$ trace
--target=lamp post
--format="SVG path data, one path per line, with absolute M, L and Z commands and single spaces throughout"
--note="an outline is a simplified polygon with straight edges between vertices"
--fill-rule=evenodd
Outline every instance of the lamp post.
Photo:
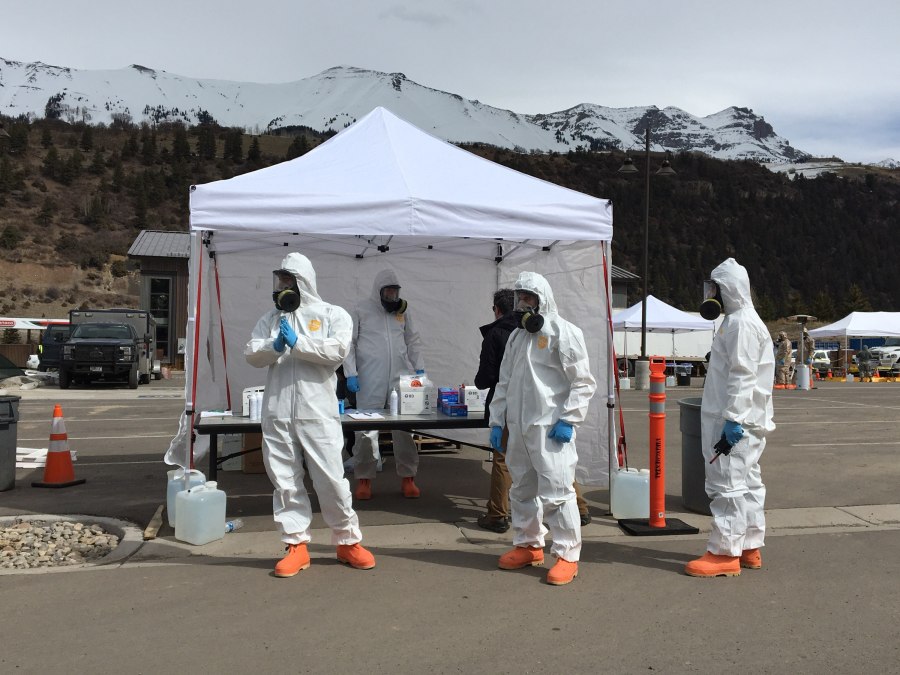
M 647 322 L 647 315 L 649 243 L 649 213 L 650 191 L 650 126 L 648 122 L 645 132 L 645 181 L 644 204 L 644 218 L 642 296 L 641 325 L 641 348 L 640 357 L 635 366 L 635 388 L 639 390 L 649 389 L 649 365 L 646 346 Z M 618 173 L 631 174 L 639 172 L 628 155 L 619 169 Z M 672 176 L 677 174 L 671 167 L 667 157 L 655 175 Z

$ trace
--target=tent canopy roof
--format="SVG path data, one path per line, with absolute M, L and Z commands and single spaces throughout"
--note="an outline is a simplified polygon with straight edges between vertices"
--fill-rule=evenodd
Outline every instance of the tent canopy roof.
M 838 337 L 900 337 L 900 312 L 853 312 L 836 322 L 819 328 L 808 331 L 813 338 Z
M 612 237 L 612 206 L 608 200 L 596 198 L 511 170 L 442 141 L 404 121 L 383 108 L 377 109 L 300 158 L 226 180 L 191 187 L 191 229 L 216 231 L 215 243 L 240 248 L 281 245 L 286 236 L 303 237 L 304 246 L 312 239 L 323 251 L 356 255 L 382 249 L 457 245 L 466 239 L 503 240 L 505 252 L 517 247 L 538 248 L 571 241 L 610 241 Z M 493 258 L 496 244 L 486 250 Z
M 677 309 L 651 295 L 647 295 L 647 316 L 646 323 L 648 332 L 672 332 L 677 333 L 694 331 L 715 330 L 715 323 Z M 642 301 L 613 315 L 613 329 L 634 332 L 642 330 Z

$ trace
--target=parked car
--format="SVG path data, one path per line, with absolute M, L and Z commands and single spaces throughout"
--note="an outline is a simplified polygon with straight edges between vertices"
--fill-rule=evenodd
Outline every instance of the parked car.
M 43 332 L 41 338 L 41 342 L 38 348 L 39 361 L 37 369 L 41 372 L 45 372 L 49 369 L 58 369 L 60 364 L 62 346 L 69 338 L 71 327 L 67 325 L 51 324 Z
M 870 349 L 873 359 L 877 359 L 879 368 L 890 370 L 895 372 L 900 371 L 900 338 L 896 337 L 887 337 L 883 346 L 874 347 Z
M 815 349 L 813 352 L 811 366 L 816 370 L 824 374 L 831 368 L 832 363 L 827 350 L 821 349 Z M 797 350 L 795 349 L 792 354 L 795 364 L 797 363 Z

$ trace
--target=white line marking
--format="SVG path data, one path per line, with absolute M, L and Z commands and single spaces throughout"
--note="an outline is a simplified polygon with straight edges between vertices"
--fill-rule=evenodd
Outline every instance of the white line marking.
M 858 442 L 836 443 L 823 443 L 801 444 L 791 444 L 791 447 L 817 447 L 840 446 L 869 446 L 884 445 L 893 446 L 900 445 L 900 441 L 893 442 Z
M 170 433 L 164 434 L 135 434 L 127 436 L 95 437 L 86 437 L 68 436 L 67 441 L 77 440 L 110 440 L 125 439 L 148 438 L 172 438 L 174 434 Z M 23 439 L 17 439 L 20 441 L 35 442 L 47 440 L 45 438 L 27 438 Z

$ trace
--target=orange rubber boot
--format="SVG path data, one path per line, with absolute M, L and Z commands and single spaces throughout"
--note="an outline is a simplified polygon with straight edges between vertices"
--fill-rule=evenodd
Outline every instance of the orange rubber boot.
M 578 562 L 570 562 L 558 557 L 556 564 L 548 572 L 546 579 L 547 583 L 551 585 L 564 585 L 570 583 L 578 574 Z
M 685 567 L 685 573 L 690 576 L 708 578 L 720 576 L 739 576 L 741 571 L 740 558 L 736 556 L 715 555 L 707 551 L 703 556 L 688 563 Z
M 289 544 L 287 547 L 287 553 L 283 559 L 276 564 L 274 571 L 274 576 L 284 578 L 291 577 L 310 567 L 310 559 L 305 542 L 300 544 Z
M 415 484 L 414 477 L 404 477 L 402 480 L 401 487 L 403 496 L 410 499 L 419 498 L 421 494 L 419 489 Z
M 523 568 L 529 566 L 542 566 L 544 562 L 544 556 L 543 549 L 534 547 L 520 547 L 518 546 L 499 557 L 499 568 L 506 570 L 514 570 Z
M 354 495 L 357 500 L 370 500 L 372 497 L 371 479 L 359 479 L 355 491 Z
M 374 568 L 376 564 L 375 559 L 373 554 L 358 543 L 350 545 L 337 545 L 337 558 L 339 562 L 345 563 L 356 569 L 366 570 Z
M 752 549 L 744 550 L 740 558 L 740 565 L 742 568 L 753 569 L 760 569 L 762 566 L 762 560 L 760 550 L 758 549 Z

